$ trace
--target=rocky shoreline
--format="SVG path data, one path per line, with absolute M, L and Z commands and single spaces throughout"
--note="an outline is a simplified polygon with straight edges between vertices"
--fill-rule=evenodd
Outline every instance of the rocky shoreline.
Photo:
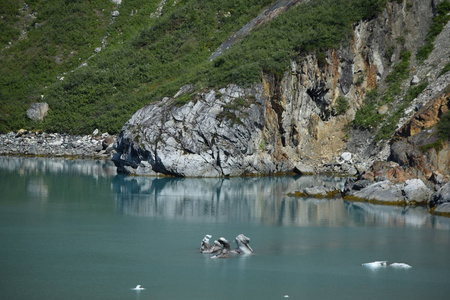
M 384 169 L 383 175 L 376 176 L 367 181 L 367 171 L 363 171 L 358 168 L 359 164 L 353 162 L 354 156 L 350 153 L 344 153 L 334 167 L 325 165 L 320 168 L 303 165 L 297 166 L 296 173 L 305 174 L 316 174 L 326 170 L 343 175 L 354 176 L 358 173 L 357 178 L 349 176 L 344 188 L 337 190 L 316 186 L 288 194 L 293 197 L 324 198 L 342 197 L 348 201 L 352 201 L 374 203 L 384 205 L 411 206 L 421 205 L 428 206 L 430 213 L 443 216 L 450 217 L 450 183 L 445 180 L 437 180 L 430 189 L 419 179 L 410 179 L 401 183 L 391 176 L 388 176 L 389 172 Z M 25 156 L 60 157 L 109 160 L 116 152 L 116 136 L 105 133 L 99 133 L 97 129 L 90 135 L 75 135 L 19 130 L 20 131 L 0 135 L 0 155 L 9 156 Z M 394 166 L 389 166 L 388 171 Z M 386 164 L 397 164 L 391 162 Z
M 27 156 L 58 157 L 84 158 L 99 159 L 109 159 L 115 151 L 114 143 L 115 145 L 116 136 L 105 133 L 99 133 L 97 129 L 90 135 L 72 135 L 56 133 L 48 133 L 37 131 L 28 131 L 22 129 L 15 133 L 13 132 L 0 135 L 0 155 Z

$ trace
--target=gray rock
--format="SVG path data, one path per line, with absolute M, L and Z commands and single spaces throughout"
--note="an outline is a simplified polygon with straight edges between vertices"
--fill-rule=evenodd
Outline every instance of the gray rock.
M 405 204 L 405 199 L 402 189 L 404 184 L 393 184 L 389 181 L 385 181 L 377 182 L 367 186 L 359 190 L 353 190 L 347 193 L 347 195 L 366 200 L 389 204 L 396 204 L 400 205 Z
M 387 114 L 389 110 L 389 107 L 386 105 L 382 105 L 382 106 L 378 108 L 377 112 L 379 113 L 377 114 L 383 115 Z
M 418 76 L 414 75 L 411 80 L 410 83 L 410 85 L 416 85 L 420 83 L 420 80 Z
M 102 142 L 103 151 L 104 150 L 105 150 L 109 147 L 114 144 L 114 137 L 110 136 L 106 137 Z
M 422 180 L 418 179 L 410 179 L 405 182 L 403 190 L 404 190 L 405 200 L 409 203 L 425 204 L 429 202 L 431 197 L 433 193 L 423 182 Z
M 450 203 L 447 202 L 439 205 L 438 205 L 434 211 L 435 214 L 441 214 L 450 215 Z
M 40 103 L 35 103 L 31 104 L 30 108 L 26 111 L 27 117 L 34 121 L 42 121 L 48 113 L 49 107 L 48 103 L 44 102 Z
M 294 168 L 294 171 L 299 174 L 313 174 L 315 173 L 314 168 L 304 163 L 299 162 L 299 163 L 296 164 Z
M 436 192 L 432 195 L 432 200 L 431 198 L 430 205 L 433 206 L 438 206 L 441 204 L 446 203 L 450 203 L 450 181 L 443 186 Z
M 285 164 L 275 168 L 273 158 L 261 150 L 262 129 L 264 125 L 264 106 L 253 104 L 244 104 L 234 108 L 233 103 L 237 96 L 244 96 L 247 91 L 231 85 L 225 90 L 221 98 L 207 97 L 209 101 L 198 99 L 180 107 L 173 105 L 170 99 L 147 106 L 135 113 L 131 119 L 125 125 L 117 141 L 117 154 L 112 157 L 121 172 L 145 175 L 152 175 L 156 173 L 179 176 L 200 177 L 235 176 L 246 174 L 269 173 L 292 170 L 293 164 Z M 259 90 L 252 90 L 253 95 L 260 93 Z
M 353 157 L 352 153 L 348 152 L 343 152 L 345 153 L 342 153 L 340 157 L 340 161 L 350 163 L 352 162 L 352 157 Z
M 190 93 L 194 92 L 194 88 L 196 88 L 192 85 L 188 84 L 183 86 L 179 89 L 179 90 L 174 96 L 174 98 L 176 98 L 182 94 L 189 93 Z

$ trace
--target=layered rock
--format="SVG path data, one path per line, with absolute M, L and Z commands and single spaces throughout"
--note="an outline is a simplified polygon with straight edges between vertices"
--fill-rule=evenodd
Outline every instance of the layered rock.
M 276 163 L 271 143 L 267 143 L 268 151 L 263 151 L 266 146 L 264 137 L 265 115 L 266 108 L 263 100 L 262 89 L 259 85 L 253 89 L 247 90 L 235 86 L 231 86 L 218 92 L 212 91 L 198 95 L 186 105 L 178 106 L 174 103 L 177 99 L 165 99 L 159 103 L 153 104 L 141 109 L 125 124 L 124 129 L 118 138 L 117 154 L 113 156 L 113 161 L 118 165 L 119 171 L 142 175 L 155 175 L 159 173 L 168 175 L 201 177 L 235 176 L 246 174 L 273 173 L 279 171 L 286 171 L 293 168 L 292 164 L 285 166 Z

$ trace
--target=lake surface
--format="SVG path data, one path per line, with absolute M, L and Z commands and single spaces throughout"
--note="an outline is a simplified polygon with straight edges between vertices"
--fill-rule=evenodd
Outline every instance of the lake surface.
M 424 208 L 404 208 L 345 202 L 341 200 L 320 200 L 290 197 L 286 194 L 316 183 L 341 187 L 344 181 L 340 178 L 313 176 L 216 179 L 196 179 L 129 177 L 115 174 L 114 166 L 105 162 L 36 158 L 20 158 L 0 157 L 0 299 L 7 299 L 302 299 L 449 299 L 450 292 L 450 219 L 429 215 Z M 224 259 L 211 259 L 199 252 L 200 242 L 206 233 L 213 235 L 213 240 L 223 236 L 231 241 L 241 232 L 250 238 L 255 254 Z M 360 264 L 377 260 L 408 263 L 414 267 L 407 270 L 389 267 L 373 270 Z M 140 283 L 146 290 L 137 292 L 131 289 Z

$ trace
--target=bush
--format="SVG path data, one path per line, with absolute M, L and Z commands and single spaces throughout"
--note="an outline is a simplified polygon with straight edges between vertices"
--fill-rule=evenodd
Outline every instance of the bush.
M 348 102 L 346 98 L 342 96 L 340 96 L 337 98 L 336 109 L 336 113 L 337 115 L 341 115 L 346 113 L 348 109 Z

